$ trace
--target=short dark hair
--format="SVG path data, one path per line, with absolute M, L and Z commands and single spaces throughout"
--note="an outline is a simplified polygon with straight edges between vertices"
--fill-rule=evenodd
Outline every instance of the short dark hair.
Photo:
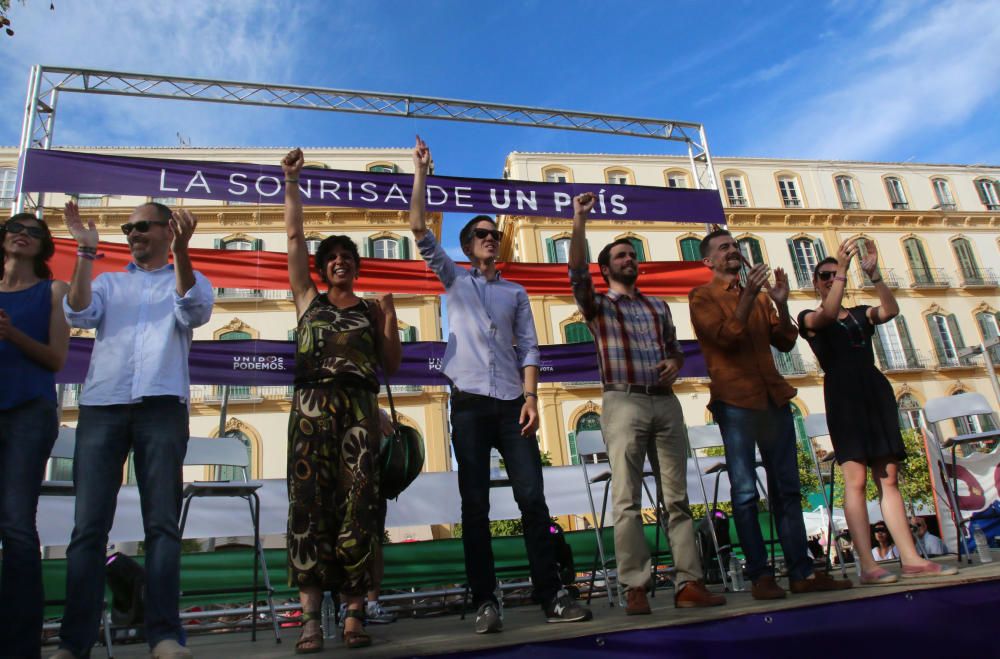
M 54 254 L 54 242 L 48 226 L 43 220 L 30 213 L 22 212 L 10 217 L 4 224 L 0 225 L 0 246 L 4 242 L 7 232 L 7 224 L 11 222 L 23 222 L 28 220 L 35 221 L 44 232 L 44 236 L 40 239 L 41 247 L 33 262 L 34 274 L 41 279 L 52 279 L 52 272 L 47 263 Z M 0 278 L 3 278 L 6 256 L 6 252 L 0 247 Z
M 161 203 L 152 201 L 141 205 L 137 208 L 152 207 L 156 210 L 159 221 L 168 222 L 172 217 L 172 212 L 169 207 Z
M 839 263 L 837 259 L 833 257 L 826 257 L 818 263 L 814 268 L 812 279 L 813 283 L 817 280 L 819 271 L 822 266 L 830 264 L 839 265 Z
M 711 241 L 716 238 L 724 236 L 731 236 L 732 234 L 727 229 L 715 229 L 706 235 L 700 242 L 700 254 L 702 258 L 706 258 L 708 255 Z
M 626 238 L 619 238 L 608 244 L 601 250 L 598 256 L 598 263 L 599 267 L 610 267 L 611 250 L 618 245 L 626 245 L 634 249 L 634 246 L 630 239 Z M 601 274 L 607 284 L 608 282 L 608 278 L 601 269 Z
M 486 215 L 477 215 L 467 222 L 460 231 L 460 245 L 464 247 L 467 244 L 472 241 L 473 230 L 480 221 L 487 221 L 496 226 L 498 225 L 493 217 Z
M 314 260 L 314 266 L 320 277 L 324 283 L 329 284 L 326 274 L 326 266 L 331 257 L 335 247 L 340 247 L 350 253 L 355 262 L 355 266 L 356 272 L 360 273 L 362 260 L 359 253 L 356 245 L 352 239 L 345 235 L 333 235 L 322 240 L 315 253 Z

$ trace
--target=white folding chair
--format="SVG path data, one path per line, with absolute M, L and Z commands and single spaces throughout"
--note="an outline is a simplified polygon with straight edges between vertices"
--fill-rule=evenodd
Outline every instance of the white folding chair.
M 598 456 L 608 453 L 601 430 L 589 430 L 578 433 L 576 437 L 576 446 L 583 470 L 586 490 L 595 526 L 598 556 L 605 579 L 609 602 L 613 606 L 615 600 L 624 605 L 620 587 L 615 579 L 616 598 L 612 600 L 611 585 L 611 578 L 603 542 L 603 532 L 612 475 L 610 468 L 606 468 L 608 463 L 598 463 Z M 661 507 L 658 498 L 651 492 L 645 479 L 656 475 L 647 466 L 644 466 L 642 483 L 643 489 L 656 511 L 657 524 L 662 525 Z M 598 517 L 590 485 L 604 482 L 601 513 Z M 602 470 L 594 476 L 590 476 L 587 467 L 588 462 L 592 464 L 602 464 Z M 596 566 L 592 572 L 591 591 L 596 577 Z
M 983 395 L 973 392 L 941 397 L 928 400 L 924 408 L 925 422 L 931 426 L 932 434 L 939 441 L 927 441 L 928 446 L 936 451 L 941 467 L 940 475 L 948 496 L 948 503 L 956 528 L 957 546 L 965 551 L 968 562 L 972 562 L 966 537 L 966 525 L 969 520 L 964 518 L 958 505 L 957 448 L 962 445 L 1000 438 L 1000 430 L 955 435 L 945 439 L 946 435 L 939 424 L 945 420 L 978 415 L 989 415 L 996 420 L 994 411 Z M 948 488 L 948 476 L 944 469 L 945 464 L 944 449 L 950 449 L 952 470 L 951 478 L 952 486 Z
M 715 475 L 714 491 L 711 508 L 707 508 L 706 515 L 713 515 L 718 503 L 718 497 L 721 475 L 728 472 L 728 466 L 725 459 L 702 469 L 698 457 L 697 451 L 724 446 L 720 427 L 716 424 L 688 427 L 689 444 L 699 476 L 699 480 L 707 506 L 708 501 L 703 479 L 709 475 Z M 759 450 L 755 447 L 755 479 L 760 493 L 767 498 L 767 490 L 757 474 L 756 469 L 763 466 Z M 775 560 L 775 532 L 774 517 L 768 504 L 770 523 L 770 538 L 772 565 Z M 723 576 L 724 585 L 729 588 L 725 578 L 726 571 L 723 566 L 717 538 L 715 534 L 714 524 L 710 523 L 713 539 Z
M 263 574 L 265 590 L 276 642 L 281 643 L 278 622 L 273 600 L 273 592 L 260 539 L 260 501 L 257 491 L 264 484 L 248 480 L 250 460 L 246 446 L 237 438 L 203 438 L 191 437 L 188 442 L 184 466 L 225 466 L 238 468 L 242 474 L 242 481 L 198 481 L 186 484 L 183 491 L 184 499 L 180 524 L 180 531 L 182 538 L 191 502 L 197 497 L 232 497 L 244 499 L 249 505 L 254 535 L 254 559 L 252 594 L 252 640 L 256 641 L 257 609 L 257 595 L 259 588 L 258 566 Z M 213 594 L 246 592 L 241 586 L 235 588 L 190 591 L 185 594 Z
M 822 495 L 829 515 L 827 539 L 827 571 L 831 568 L 832 557 L 829 549 L 832 543 L 837 553 L 842 576 L 847 577 L 843 557 L 839 543 L 833 541 L 833 507 L 836 463 L 834 451 L 830 451 L 820 460 L 816 453 L 812 442 L 816 438 L 829 436 L 826 413 L 815 413 L 807 416 L 804 421 L 805 431 L 808 438 L 809 453 L 813 461 Z M 829 496 L 823 484 L 823 477 L 820 462 L 828 462 L 830 466 L 829 473 L 830 483 Z

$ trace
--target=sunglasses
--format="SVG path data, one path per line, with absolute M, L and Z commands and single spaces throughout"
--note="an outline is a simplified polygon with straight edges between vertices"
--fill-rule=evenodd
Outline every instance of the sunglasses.
M 11 234 L 19 234 L 23 232 L 33 238 L 41 240 L 46 236 L 45 231 L 41 227 L 33 226 L 27 226 L 18 222 L 7 222 L 4 229 Z
M 488 236 L 492 237 L 495 241 L 499 242 L 502 236 L 502 232 L 495 229 L 490 230 L 490 229 L 477 228 L 473 230 L 474 236 L 479 239 L 482 240 Z
M 817 273 L 818 280 L 826 281 L 835 276 L 836 271 L 831 271 L 821 271 Z
M 163 221 L 150 221 L 144 220 L 133 223 L 129 222 L 121 225 L 121 230 L 126 236 L 134 230 L 136 230 L 141 233 L 145 233 L 149 231 L 150 227 L 153 225 L 167 226 L 169 222 Z
M 881 528 L 875 528 L 874 531 L 876 533 L 886 533 L 887 535 L 888 531 L 887 528 L 883 528 L 879 527 Z

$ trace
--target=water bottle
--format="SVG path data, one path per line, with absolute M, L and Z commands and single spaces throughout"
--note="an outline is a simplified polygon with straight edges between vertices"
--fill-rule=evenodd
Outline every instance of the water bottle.
M 988 563 L 993 561 L 989 545 L 986 537 L 981 527 L 975 526 L 973 529 L 973 537 L 975 541 L 976 549 L 981 563 Z
M 745 589 L 745 585 L 742 566 L 740 561 L 736 556 L 731 554 L 729 562 L 729 569 L 728 574 L 733 591 L 742 591 Z

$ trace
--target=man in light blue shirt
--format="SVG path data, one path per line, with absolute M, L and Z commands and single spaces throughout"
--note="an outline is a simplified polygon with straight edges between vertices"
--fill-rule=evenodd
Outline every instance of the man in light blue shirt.
M 495 264 L 502 237 L 491 217 L 477 215 L 460 232 L 460 243 L 473 268 L 469 270 L 457 266 L 427 230 L 425 218 L 426 176 L 431 160 L 429 148 L 418 137 L 413 156 L 415 172 L 410 214 L 411 229 L 422 256 L 443 284 L 448 295 L 449 336 L 442 369 L 452 384 L 451 411 L 452 437 L 462 504 L 463 543 L 466 572 L 477 613 L 475 629 L 478 634 L 502 631 L 502 621 L 494 592 L 497 586 L 489 526 L 490 458 L 493 447 L 503 456 L 513 494 L 521 512 L 535 598 L 542 606 L 549 623 L 589 621 L 592 611 L 576 603 L 562 586 L 548 507 L 545 500 L 540 455 L 535 433 L 538 424 L 537 399 L 539 352 L 528 296 L 523 286 L 503 279 Z
M 188 212 L 149 202 L 135 209 L 122 229 L 127 236 L 133 260 L 123 272 L 101 274 L 91 283 L 93 259 L 98 258 L 98 233 L 92 220 L 85 227 L 72 201 L 65 211 L 66 225 L 78 244 L 77 262 L 63 309 L 71 326 L 96 330 L 96 340 L 81 395 L 73 467 L 76 492 L 75 524 L 67 554 L 67 603 L 60 632 L 60 649 L 51 659 L 86 657 L 96 640 L 104 593 L 105 551 L 126 458 L 133 451 L 145 532 L 145 633 L 155 659 L 190 657 L 179 620 L 179 569 L 181 540 L 178 529 L 182 492 L 182 467 L 188 439 L 189 355 L 193 329 L 209 322 L 214 299 L 211 283 L 192 268 L 187 246 L 198 221 Z

